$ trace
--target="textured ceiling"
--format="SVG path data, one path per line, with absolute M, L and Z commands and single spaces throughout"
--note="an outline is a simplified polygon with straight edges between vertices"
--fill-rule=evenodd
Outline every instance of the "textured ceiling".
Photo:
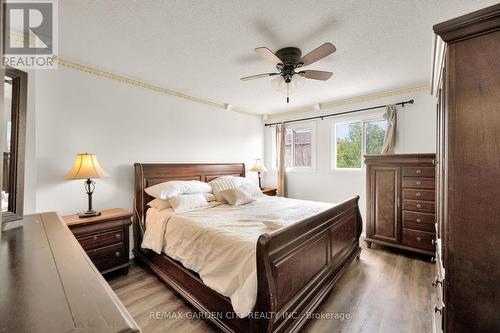
M 229 103 L 255 113 L 270 113 L 286 111 L 317 103 L 421 84 L 429 81 L 431 60 L 432 24 L 493 4 L 498 1 L 468 0 L 409 0 L 295 1 L 291 0 L 267 1 L 175 0 L 159 1 L 73 1 L 59 1 L 59 56 L 66 59 L 220 103 Z M 252 51 L 255 47 L 266 46 L 274 51 L 282 47 L 291 46 L 300 47 L 305 54 L 326 41 L 333 42 L 338 52 L 306 68 L 333 71 L 333 77 L 327 82 L 308 80 L 305 86 L 292 95 L 291 104 L 286 104 L 283 95 L 272 89 L 268 78 L 242 83 L 238 77 L 273 71 L 273 65 L 262 60 Z

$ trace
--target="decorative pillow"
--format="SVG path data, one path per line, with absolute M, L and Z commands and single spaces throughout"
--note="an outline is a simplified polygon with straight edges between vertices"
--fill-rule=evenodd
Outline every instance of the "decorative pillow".
M 155 199 L 151 201 L 147 204 L 147 205 L 152 208 L 155 208 L 159 210 L 160 210 L 172 207 L 168 201 L 168 200 L 159 199 Z
M 196 193 L 194 194 L 188 194 L 180 195 L 172 197 L 168 200 L 170 204 L 176 213 L 180 213 L 187 212 L 192 210 L 209 206 L 207 201 L 202 193 Z
M 216 201 L 214 194 L 210 193 L 203 193 L 204 196 L 207 202 L 211 202 Z
M 245 182 L 239 187 L 254 197 L 258 196 L 263 195 L 263 194 L 260 188 L 255 183 L 248 181 L 249 182 Z
M 221 194 L 225 201 L 226 201 L 232 206 L 238 206 L 250 203 L 255 201 L 255 199 L 248 193 L 242 189 L 240 188 L 233 188 L 222 191 Z
M 270 221 L 263 221 L 262 223 L 269 228 L 274 230 L 282 228 L 287 226 L 291 224 L 290 223 L 285 221 L 281 221 L 277 220 L 278 221 L 274 221 L 268 220 Z
M 221 194 L 222 191 L 230 189 L 234 189 L 239 187 L 239 181 L 234 179 L 237 177 L 225 176 L 222 177 L 219 177 L 209 182 L 212 188 L 213 193 L 217 202 L 223 202 L 225 201 L 222 195 Z
M 165 182 L 146 188 L 145 191 L 148 195 L 158 199 L 166 199 L 183 194 L 202 193 L 210 193 L 212 190 L 210 185 L 204 182 L 198 181 L 192 180 L 194 181 L 171 181 Z

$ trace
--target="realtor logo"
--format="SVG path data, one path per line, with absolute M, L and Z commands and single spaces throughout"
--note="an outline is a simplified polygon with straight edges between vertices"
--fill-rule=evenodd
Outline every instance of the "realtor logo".
M 50 69 L 57 68 L 56 56 L 57 52 L 57 2 L 53 0 L 24 1 L 20 0 L 9 0 L 4 4 L 5 14 L 5 31 L 3 65 L 17 68 L 32 69 Z

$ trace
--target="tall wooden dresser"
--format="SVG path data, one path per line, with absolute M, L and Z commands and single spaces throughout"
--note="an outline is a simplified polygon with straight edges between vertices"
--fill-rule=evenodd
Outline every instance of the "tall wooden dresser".
M 434 256 L 435 243 L 435 154 L 401 154 L 397 155 L 365 155 L 365 162 L 367 169 L 367 205 L 366 242 L 369 248 L 374 243 L 408 250 Z
M 434 332 L 500 332 L 500 3 L 491 7 L 433 26 L 436 36 L 434 48 L 433 93 L 437 98 L 437 160 L 438 164 L 437 183 L 437 210 L 438 232 L 437 257 L 434 308 Z

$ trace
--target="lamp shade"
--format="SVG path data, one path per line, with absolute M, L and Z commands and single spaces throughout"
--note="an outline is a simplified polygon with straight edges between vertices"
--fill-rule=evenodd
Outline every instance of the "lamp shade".
M 259 172 L 266 172 L 267 170 L 263 164 L 261 159 L 257 159 L 256 158 L 255 163 L 251 168 L 250 171 Z
M 71 169 L 68 173 L 64 178 L 68 180 L 75 179 L 87 179 L 104 177 L 109 176 L 107 172 L 100 166 L 98 162 L 95 154 L 89 154 L 86 153 L 82 154 L 77 154 L 76 159 Z

